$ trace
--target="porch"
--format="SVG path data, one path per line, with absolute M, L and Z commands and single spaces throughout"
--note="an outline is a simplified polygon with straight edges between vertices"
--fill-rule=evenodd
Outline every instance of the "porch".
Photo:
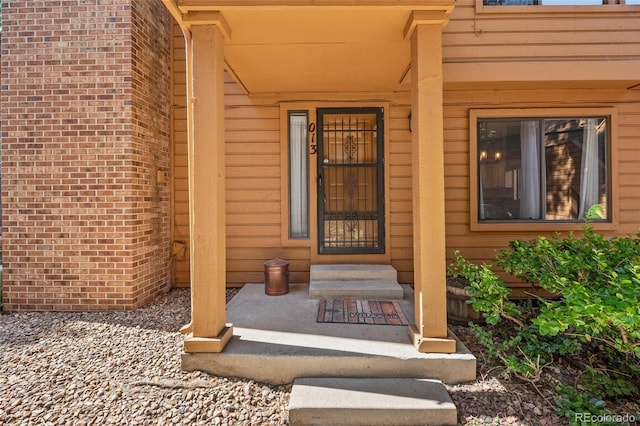
M 319 301 L 308 297 L 309 284 L 290 284 L 290 293 L 280 296 L 265 296 L 264 284 L 246 284 L 227 305 L 227 320 L 233 323 L 233 336 L 221 353 L 182 353 L 182 367 L 186 370 L 202 370 L 218 375 L 241 377 L 274 384 L 292 383 L 296 377 L 333 377 L 420 378 L 437 379 L 447 383 L 457 383 L 475 380 L 476 359 L 452 333 L 449 337 L 456 340 L 456 353 L 424 353 L 417 351 L 408 335 L 406 326 L 322 323 L 316 322 Z M 407 318 L 414 318 L 414 294 L 411 286 L 403 285 L 403 299 L 399 301 Z
M 382 224 L 397 225 L 396 216 L 404 223 L 409 219 L 411 231 L 403 235 L 407 243 L 395 252 L 393 244 L 387 247 L 377 240 L 376 250 L 355 254 L 338 251 L 330 255 L 318 249 L 323 228 L 320 220 L 325 209 L 324 175 L 312 167 L 303 177 L 319 184 L 308 192 L 307 206 L 318 205 L 317 214 L 309 213 L 306 239 L 292 240 L 286 227 L 271 234 L 268 243 L 278 252 L 285 248 L 295 247 L 308 252 L 309 261 L 319 263 L 388 263 L 395 253 L 410 253 L 414 290 L 408 339 L 405 328 L 399 332 L 404 342 L 413 343 L 411 350 L 426 353 L 456 353 L 456 341 L 448 336 L 446 319 L 443 142 L 442 109 L 442 30 L 454 5 L 453 1 L 363 2 L 347 3 L 330 1 L 319 5 L 314 2 L 195 2 L 163 0 L 183 31 L 186 43 L 187 116 L 189 232 L 193 240 L 190 246 L 190 283 L 192 290 L 192 316 L 189 337 L 184 341 L 185 357 L 215 357 L 218 352 L 233 353 L 224 346 L 244 340 L 237 328 L 244 329 L 231 313 L 226 313 L 224 297 L 228 261 L 237 260 L 227 254 L 228 220 L 232 204 L 227 200 L 224 79 L 227 71 L 251 100 L 252 106 L 265 96 L 281 107 L 296 100 L 317 103 L 317 117 L 321 117 L 319 107 L 332 107 L 337 98 L 359 103 L 389 104 L 398 90 L 410 92 L 411 127 L 404 131 L 410 140 L 411 150 L 408 163 L 411 173 L 402 176 L 406 193 L 388 183 L 394 176 L 387 170 L 392 162 L 375 161 L 379 172 L 375 180 L 404 195 L 402 213 L 393 211 L 388 204 L 378 206 L 376 220 L 378 238 L 391 231 Z M 281 111 L 279 133 L 283 143 L 280 156 L 271 155 L 274 166 L 267 176 L 283 178 L 281 189 L 271 196 L 283 204 L 274 211 L 284 223 L 287 216 L 287 115 Z M 308 156 L 320 154 L 321 126 L 307 122 Z M 370 130 L 381 129 L 375 140 L 390 140 L 390 130 L 382 131 L 384 105 L 377 105 L 380 120 Z M 358 149 L 353 135 L 345 133 L 341 139 L 345 149 Z M 333 167 L 332 158 L 317 156 L 318 161 L 304 160 L 322 167 Z M 344 172 L 352 185 L 361 175 Z M 298 348 L 295 342 L 282 344 L 292 350 Z M 350 193 L 355 186 L 349 185 L 342 193 Z M 336 22 L 328 32 L 326 22 Z M 312 118 L 311 107 L 304 114 Z M 374 175 L 365 173 L 369 183 Z M 338 187 L 347 181 L 335 180 Z

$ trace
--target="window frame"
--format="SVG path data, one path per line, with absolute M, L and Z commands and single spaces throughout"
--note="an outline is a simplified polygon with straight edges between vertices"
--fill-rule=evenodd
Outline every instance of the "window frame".
M 292 109 L 287 111 L 287 126 L 286 130 L 287 136 L 287 191 L 287 214 L 288 218 L 287 223 L 287 230 L 288 240 L 301 240 L 305 241 L 311 238 L 310 210 L 312 207 L 310 203 L 310 182 L 309 151 L 309 127 L 310 119 L 308 110 L 298 110 Z M 304 155 L 304 168 L 306 172 L 305 188 L 303 188 L 306 192 L 306 236 L 292 236 L 292 186 L 291 145 L 292 140 L 291 129 L 292 117 L 298 117 L 305 117 L 306 125 L 306 130 L 305 145 L 299 153 Z
M 290 198 L 289 194 L 290 188 L 290 174 L 289 163 L 290 159 L 289 136 L 289 114 L 295 112 L 299 113 L 303 112 L 307 114 L 308 120 L 308 125 L 315 122 L 315 106 L 310 103 L 280 103 L 280 126 L 281 184 L 281 243 L 282 247 L 311 247 L 314 242 L 315 236 L 314 230 L 317 225 L 316 219 L 313 210 L 316 202 L 315 193 L 312 189 L 315 182 L 313 177 L 316 173 L 314 162 L 308 158 L 307 168 L 308 176 L 308 209 L 309 216 L 308 220 L 309 232 L 308 238 L 291 238 L 290 233 Z M 307 142 L 310 143 L 315 140 L 315 128 L 313 132 L 308 132 L 308 137 Z
M 470 227 L 472 231 L 569 231 L 582 229 L 584 222 L 580 220 L 572 221 L 547 221 L 543 220 L 529 221 L 524 220 L 510 221 L 492 221 L 488 222 L 480 221 L 478 216 L 479 202 L 478 188 L 479 182 L 478 175 L 479 171 L 478 162 L 478 133 L 477 128 L 479 119 L 521 119 L 525 118 L 540 119 L 555 119 L 604 116 L 608 118 L 609 131 L 608 148 L 608 165 L 609 197 L 610 203 L 609 212 L 610 216 L 607 221 L 598 221 L 590 223 L 593 228 L 602 231 L 618 229 L 618 199 L 617 116 L 617 111 L 614 107 L 591 108 L 579 107 L 577 108 L 538 108 L 508 109 L 470 109 L 469 121 L 470 207 Z

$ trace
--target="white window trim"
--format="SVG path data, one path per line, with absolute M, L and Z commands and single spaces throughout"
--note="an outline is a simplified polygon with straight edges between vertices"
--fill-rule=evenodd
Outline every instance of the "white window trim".
M 469 153 L 470 175 L 470 231 L 564 231 L 579 230 L 583 228 L 584 222 L 545 221 L 483 222 L 479 221 L 478 213 L 478 144 L 477 123 L 478 119 L 521 118 L 566 118 L 605 116 L 609 118 L 609 138 L 608 142 L 609 156 L 610 204 L 610 219 L 606 222 L 594 222 L 590 225 L 595 229 L 603 231 L 612 231 L 618 229 L 618 211 L 619 207 L 618 190 L 618 176 L 617 109 L 610 107 L 592 108 L 576 107 L 578 108 L 492 109 L 470 109 L 469 131 L 470 137 Z

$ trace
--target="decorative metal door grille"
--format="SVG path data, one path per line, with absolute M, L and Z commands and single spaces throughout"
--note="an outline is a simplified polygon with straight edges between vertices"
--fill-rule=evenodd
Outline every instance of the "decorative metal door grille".
M 379 108 L 338 108 L 334 109 L 318 109 L 318 213 L 319 253 L 384 253 L 384 187 L 383 110 Z

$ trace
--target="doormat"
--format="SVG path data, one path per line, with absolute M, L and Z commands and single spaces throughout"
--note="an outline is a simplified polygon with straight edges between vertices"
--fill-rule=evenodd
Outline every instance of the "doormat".
M 395 301 L 376 301 L 349 299 L 320 299 L 317 318 L 317 322 L 322 323 L 338 323 L 361 324 L 390 325 L 408 325 L 409 323 L 399 303 Z

